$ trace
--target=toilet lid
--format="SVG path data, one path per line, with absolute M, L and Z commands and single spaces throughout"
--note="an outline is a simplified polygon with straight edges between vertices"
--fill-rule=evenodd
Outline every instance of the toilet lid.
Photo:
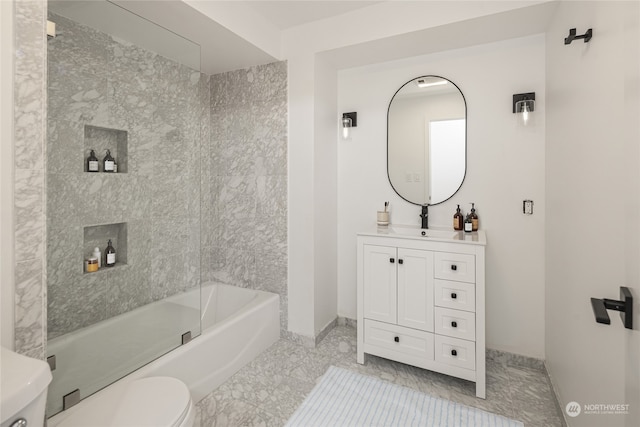
M 161 426 L 173 427 L 180 425 L 189 411 L 191 404 L 191 395 L 185 384 L 177 379 L 169 377 L 150 377 L 136 380 L 131 382 L 126 389 L 114 414 L 111 425 L 116 426 L 154 427 Z

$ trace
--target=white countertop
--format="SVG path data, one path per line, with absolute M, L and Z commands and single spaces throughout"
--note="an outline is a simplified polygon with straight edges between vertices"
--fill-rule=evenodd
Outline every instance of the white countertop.
M 463 231 L 455 231 L 451 229 L 434 227 L 424 230 L 416 226 L 394 224 L 387 226 L 378 226 L 365 231 L 358 232 L 357 235 L 362 236 L 367 236 L 390 237 L 415 240 L 425 240 L 478 245 L 486 245 L 486 236 L 484 231 L 480 231 L 468 233 Z M 425 235 L 421 234 L 425 231 Z

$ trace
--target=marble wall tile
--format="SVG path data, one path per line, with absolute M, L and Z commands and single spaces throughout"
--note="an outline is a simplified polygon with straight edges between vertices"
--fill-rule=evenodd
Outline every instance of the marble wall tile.
M 22 74 L 16 73 L 14 77 L 14 116 L 15 120 L 14 131 L 14 156 L 16 169 L 44 169 L 44 148 L 43 143 L 45 132 L 45 123 L 44 111 L 47 99 L 43 96 L 42 78 L 38 73 Z M 16 59 L 16 64 L 22 62 Z
M 281 327 L 284 332 L 287 328 L 287 162 L 287 141 L 286 62 L 264 65 L 212 76 L 210 80 L 211 98 L 211 129 L 210 134 L 211 178 L 214 210 L 211 215 L 214 240 L 211 255 L 212 269 L 211 276 L 216 280 L 231 284 L 276 292 L 281 296 Z
M 43 262 L 42 258 L 37 258 L 26 261 L 18 262 L 15 267 L 15 276 L 16 280 L 15 297 L 16 302 L 15 313 L 15 345 L 17 350 L 23 353 L 29 351 L 42 347 L 45 339 L 43 325 L 46 319 L 43 304 L 43 288 L 42 284 L 43 276 Z
M 201 236 L 201 134 L 203 130 L 202 115 L 206 110 L 207 127 L 210 112 L 208 82 L 206 76 L 146 50 L 53 14 L 59 36 L 50 43 L 49 68 L 49 131 L 48 206 L 50 231 L 48 242 L 49 262 L 47 270 L 51 294 L 47 313 L 54 337 L 196 286 L 200 283 L 202 241 Z M 122 257 L 126 249 L 127 264 L 89 274 L 83 274 L 83 227 L 126 222 L 128 234 L 127 244 L 119 242 L 116 250 Z M 109 133 L 85 133 L 85 125 L 118 130 L 118 138 L 126 133 L 126 157 L 118 144 L 117 160 L 123 168 L 118 174 L 84 173 L 87 146 L 101 150 L 96 153 L 101 161 Z M 209 184 L 207 195 L 210 203 L 212 195 Z M 106 243 L 96 242 L 103 251 Z M 87 248 L 94 243 L 84 242 Z

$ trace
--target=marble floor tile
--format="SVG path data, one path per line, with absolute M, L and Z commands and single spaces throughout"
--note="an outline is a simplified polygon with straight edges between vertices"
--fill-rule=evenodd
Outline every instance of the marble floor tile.
M 563 421 L 555 406 L 555 399 L 548 379 L 542 371 L 514 366 L 506 360 L 487 360 L 487 399 L 475 398 L 475 383 L 374 356 L 367 355 L 365 365 L 356 363 L 356 329 L 350 326 L 337 326 L 314 348 L 308 348 L 285 339 L 280 340 L 197 404 L 196 426 L 203 427 L 217 426 L 222 427 L 282 427 L 326 371 L 332 365 L 351 370 L 420 391 L 439 398 L 447 399 L 521 421 L 528 427 L 563 427 Z

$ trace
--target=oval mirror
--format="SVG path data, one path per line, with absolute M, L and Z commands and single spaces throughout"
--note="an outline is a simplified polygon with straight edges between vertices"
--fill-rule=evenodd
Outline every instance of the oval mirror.
M 388 177 L 391 185 L 398 195 L 409 202 L 419 205 L 432 205 L 444 202 L 455 194 L 462 184 L 466 171 L 466 102 L 459 88 L 452 81 L 436 76 L 423 76 L 407 82 L 394 95 L 388 108 L 387 139 L 388 160 L 387 165 Z

